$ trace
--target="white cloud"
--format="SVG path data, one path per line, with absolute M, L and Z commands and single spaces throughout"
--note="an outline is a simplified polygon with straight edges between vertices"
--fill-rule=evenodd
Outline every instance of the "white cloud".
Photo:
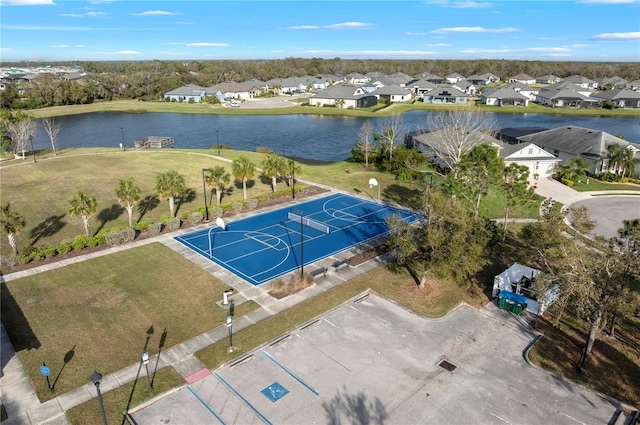
M 52 45 L 49 47 L 56 48 L 83 48 L 86 46 L 82 45 Z
M 181 42 L 169 42 L 166 44 L 171 45 L 184 45 L 187 43 Z
M 456 8 L 460 9 L 465 8 L 475 8 L 473 9 L 482 8 L 490 8 L 496 6 L 496 3 L 487 2 L 467 1 L 469 0 L 461 1 L 439 0 L 433 0 L 428 3 L 437 6 L 449 8 Z
M 76 17 L 80 18 L 85 16 L 83 14 L 79 14 L 63 13 L 65 14 L 60 14 L 57 16 L 68 17 Z
M 323 26 L 315 25 L 303 25 L 293 26 L 287 27 L 287 29 L 294 30 L 304 30 L 327 29 L 351 29 L 368 28 L 374 25 L 370 23 L 358 22 L 344 22 L 328 25 Z
M 47 5 L 55 5 L 54 0 L 0 0 L 0 6 L 26 6 Z
M 176 24 L 181 25 L 192 25 L 196 24 L 193 22 L 183 21 L 180 21 L 176 22 Z
M 631 4 L 640 2 L 640 0 L 580 0 L 579 3 L 594 4 Z
M 440 28 L 431 32 L 436 34 L 451 33 L 503 33 L 516 32 L 520 30 L 512 27 L 494 28 L 473 27 L 452 27 L 448 28 Z
M 604 33 L 596 35 L 590 38 L 593 40 L 602 41 L 640 41 L 640 32 L 629 32 L 625 33 Z
M 11 48 L 5 47 L 1 47 L 3 48 L 0 48 L 0 52 L 5 53 L 11 52 L 14 50 Z
M 107 16 L 112 14 L 105 12 L 87 12 L 86 15 L 89 16 L 94 17 Z
M 225 43 L 221 43 L 203 42 L 199 42 L 197 43 L 187 43 L 186 46 L 189 47 L 229 47 L 229 44 Z
M 451 47 L 451 44 L 443 43 L 436 43 L 434 44 L 426 44 L 423 46 L 428 47 Z
M 150 10 L 152 11 L 148 11 L 137 13 L 132 13 L 132 15 L 139 16 L 148 16 L 167 15 L 176 15 L 176 13 L 166 11 L 158 10 Z
M 90 31 L 95 30 L 98 28 L 86 27 L 77 27 L 55 26 L 31 25 L 3 25 L 2 28 L 12 30 L 35 31 Z

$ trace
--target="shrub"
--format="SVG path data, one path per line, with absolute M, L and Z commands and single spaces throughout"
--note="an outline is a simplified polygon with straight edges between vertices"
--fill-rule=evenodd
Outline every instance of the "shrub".
M 133 227 L 134 229 L 139 231 L 146 230 L 152 222 L 150 221 L 141 221 L 133 225 Z
M 10 268 L 14 267 L 18 265 L 18 262 L 15 256 L 11 255 L 12 256 L 7 256 L 4 255 L 0 256 L 0 267 L 5 268 Z
M 253 198 L 246 200 L 245 206 L 250 210 L 252 210 L 256 208 L 258 204 L 258 199 Z
M 166 225 L 168 229 L 172 230 L 176 230 L 180 228 L 181 224 L 181 220 L 178 218 L 171 218 L 166 221 Z
M 256 150 L 257 153 L 270 154 L 274 152 L 272 148 L 264 147 L 257 147 Z
M 609 172 L 604 172 L 606 173 L 601 173 L 598 177 L 601 181 L 610 182 L 616 182 L 620 180 L 620 176 L 618 174 Z
M 147 228 L 148 231 L 151 236 L 156 236 L 160 234 L 162 230 L 163 225 L 159 222 L 153 222 L 155 223 L 150 223 Z
M 186 220 L 188 218 L 189 214 L 189 212 L 184 212 L 180 213 L 178 217 L 182 220 Z
M 564 184 L 569 187 L 571 187 L 575 185 L 574 181 L 568 179 L 562 178 L 561 181 Z
M 50 258 L 56 256 L 58 253 L 56 244 L 51 243 L 43 247 L 42 248 L 44 255 L 46 258 Z
M 90 236 L 82 235 L 77 235 L 73 240 L 72 244 L 74 249 L 76 250 L 80 250 L 86 247 L 92 247 L 96 245 L 97 245 L 97 243 L 96 239 Z
M 231 209 L 236 213 L 237 213 L 241 212 L 243 208 L 243 204 L 240 202 L 233 202 L 231 206 Z
M 42 246 L 38 246 L 40 247 L 34 247 L 34 248 L 30 253 L 30 259 L 36 261 L 45 258 L 45 254 Z
M 106 242 L 112 246 L 121 245 L 126 243 L 131 242 L 135 239 L 135 231 L 132 227 L 123 229 L 108 233 L 106 236 Z
M 190 223 L 194 225 L 201 222 L 202 221 L 204 217 L 202 213 L 200 212 L 193 212 L 188 215 L 188 219 Z
M 163 226 L 165 226 L 167 225 L 167 221 L 171 219 L 173 217 L 166 215 L 162 216 L 161 215 L 160 222 L 161 222 Z
M 124 227 L 122 226 L 117 226 L 115 227 L 107 228 L 100 231 L 94 236 L 97 240 L 97 244 L 101 245 L 107 243 L 106 239 L 106 235 L 109 233 L 118 231 L 124 229 Z
M 622 183 L 626 183 L 630 181 L 630 178 L 626 177 L 624 177 L 620 179 L 621 184 Z
M 68 241 L 62 241 L 57 245 L 56 249 L 58 254 L 65 254 L 71 251 L 73 247 L 73 246 L 72 242 Z
M 210 210 L 210 216 L 215 218 L 222 217 L 224 212 L 222 208 L 218 207 L 216 207 Z
M 30 255 L 26 255 L 22 253 L 20 253 L 15 257 L 17 262 L 22 265 L 25 264 L 29 263 L 31 260 L 31 259 Z

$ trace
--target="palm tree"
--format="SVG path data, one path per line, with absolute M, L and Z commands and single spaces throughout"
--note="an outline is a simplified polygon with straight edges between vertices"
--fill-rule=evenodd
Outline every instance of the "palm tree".
M 262 162 L 263 174 L 267 177 L 271 179 L 272 185 L 272 190 L 275 194 L 277 187 L 277 179 L 282 176 L 287 174 L 288 170 L 287 164 L 285 158 L 280 156 L 276 154 L 268 154 Z
M 246 201 L 247 198 L 246 183 L 249 180 L 254 177 L 255 171 L 255 166 L 246 156 L 241 156 L 232 162 L 232 172 L 236 180 L 242 182 L 244 200 Z
M 78 191 L 68 199 L 68 213 L 72 218 L 81 217 L 83 222 L 85 234 L 90 237 L 89 226 L 89 218 L 96 212 L 97 206 L 97 202 L 94 196 L 81 191 Z
M 119 180 L 118 186 L 115 190 L 115 193 L 121 206 L 125 207 L 128 213 L 129 227 L 133 227 L 133 211 L 134 207 L 140 199 L 141 188 L 135 184 L 133 177 L 126 180 Z
M 0 232 L 6 234 L 13 251 L 17 256 L 18 252 L 16 236 L 22 231 L 26 224 L 25 218 L 19 213 L 11 211 L 10 201 L 0 207 Z
M 186 191 L 186 185 L 184 177 L 174 170 L 173 170 L 157 174 L 156 179 L 156 185 L 154 189 L 161 198 L 167 198 L 169 203 L 170 213 L 170 217 L 175 217 L 175 198 L 183 195 Z
M 217 201 L 217 205 L 220 205 L 221 201 L 222 192 L 228 185 L 230 181 L 230 174 L 226 172 L 225 168 L 221 166 L 216 166 L 216 167 L 208 169 L 208 174 L 205 178 L 207 184 L 215 188 Z

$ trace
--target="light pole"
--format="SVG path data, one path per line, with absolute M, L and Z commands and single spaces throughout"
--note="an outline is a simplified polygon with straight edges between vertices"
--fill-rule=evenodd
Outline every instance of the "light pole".
M 297 209 L 293 211 L 293 212 L 299 216 L 300 224 L 300 228 L 301 242 L 300 246 L 301 256 L 301 280 L 304 275 L 304 234 L 303 215 L 304 215 L 303 211 Z
M 206 192 L 206 186 L 205 173 L 209 170 L 206 168 L 202 168 L 203 188 L 204 197 L 205 211 L 205 222 L 209 222 L 209 218 L 208 207 Z
M 219 132 L 216 128 L 216 139 L 217 151 L 218 151 L 217 155 L 220 156 L 220 148 L 219 137 Z
M 371 178 L 369 181 L 369 185 L 370 189 L 377 186 L 377 198 L 379 202 L 380 200 L 380 185 L 378 181 L 374 178 Z
M 34 148 L 33 137 L 29 137 L 30 143 L 31 141 L 31 146 L 33 155 L 34 163 L 36 163 L 36 153 Z
M 102 374 L 101 374 L 95 370 L 91 376 L 91 381 L 95 386 L 97 393 L 100 408 L 102 417 L 103 425 L 108 425 L 101 392 L 100 390 L 100 386 L 102 379 Z
M 292 199 L 295 199 L 295 177 L 294 172 L 295 174 L 295 163 L 294 159 L 291 159 L 290 161 L 291 173 L 291 185 L 292 195 Z
M 232 353 L 233 351 L 232 340 L 232 316 L 229 314 L 226 319 L 226 325 L 228 329 L 229 339 L 229 353 Z

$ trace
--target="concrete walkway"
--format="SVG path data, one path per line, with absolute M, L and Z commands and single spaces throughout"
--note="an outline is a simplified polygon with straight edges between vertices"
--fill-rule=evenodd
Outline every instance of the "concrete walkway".
M 601 195 L 620 196 L 635 196 L 640 198 L 640 191 L 626 190 L 599 191 L 583 192 L 577 191 L 551 178 L 547 178 L 534 181 L 536 185 L 535 193 L 546 198 L 550 198 L 561 203 L 566 207 L 572 204 L 589 199 L 595 196 Z

